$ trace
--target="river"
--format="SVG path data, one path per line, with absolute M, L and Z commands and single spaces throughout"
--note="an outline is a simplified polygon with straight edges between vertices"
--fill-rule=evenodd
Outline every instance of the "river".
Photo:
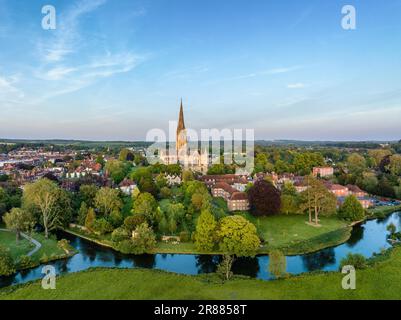
M 49 263 L 55 267 L 58 275 L 82 271 L 94 267 L 141 268 L 158 269 L 177 273 L 194 275 L 202 273 L 214 272 L 221 258 L 219 256 L 166 254 L 144 255 L 137 256 L 131 255 L 125 255 L 108 248 L 103 247 L 72 235 L 63 233 L 62 237 L 68 239 L 70 243 L 79 253 L 70 258 Z M 339 269 L 340 261 L 349 253 L 359 253 L 368 258 L 384 249 L 388 249 L 391 245 L 387 241 L 387 227 L 391 222 L 397 226 L 397 230 L 401 230 L 401 212 L 396 212 L 384 219 L 371 220 L 354 227 L 350 239 L 345 243 L 338 246 L 321 250 L 314 253 L 287 257 L 287 272 L 294 274 L 315 271 L 334 271 Z M 233 266 L 234 273 L 265 280 L 271 279 L 268 269 L 269 258 L 266 254 L 252 258 L 245 258 L 237 259 Z M 42 269 L 43 265 L 32 269 L 21 271 L 10 277 L 0 277 L 0 288 L 43 278 Z

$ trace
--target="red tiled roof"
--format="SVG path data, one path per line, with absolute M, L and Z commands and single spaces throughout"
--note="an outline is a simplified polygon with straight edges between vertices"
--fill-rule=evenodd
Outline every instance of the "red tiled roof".
M 236 189 L 235 189 L 225 182 L 218 182 L 220 183 L 216 183 L 216 185 L 212 188 L 215 189 L 222 189 L 227 192 L 231 194 L 235 193 L 236 191 Z
M 247 195 L 245 192 L 234 192 L 231 197 L 230 199 L 231 201 L 236 200 L 248 200 L 248 196 Z

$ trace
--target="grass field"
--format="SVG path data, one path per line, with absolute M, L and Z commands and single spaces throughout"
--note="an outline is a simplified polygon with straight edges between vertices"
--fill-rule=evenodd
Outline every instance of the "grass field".
M 49 259 L 65 257 L 66 256 L 65 251 L 58 247 L 57 240 L 52 238 L 46 239 L 43 234 L 35 233 L 31 236 L 43 245 L 37 252 L 32 255 L 32 259 L 35 264 L 39 264 L 40 260 L 45 256 Z M 18 260 L 22 255 L 25 255 L 34 248 L 33 244 L 27 240 L 22 238 L 17 245 L 16 240 L 16 236 L 14 232 L 10 232 L 0 231 L 0 244 L 10 249 L 10 252 L 14 260 Z
M 362 270 L 357 270 L 356 290 L 343 290 L 341 284 L 343 275 L 339 272 L 303 275 L 282 280 L 267 282 L 253 279 L 237 278 L 223 284 L 215 275 L 188 276 L 152 270 L 136 269 L 95 269 L 58 278 L 56 290 L 43 290 L 39 281 L 32 283 L 15 287 L 11 287 L 0 290 L 0 300 L 13 299 L 163 299 L 227 299 L 231 300 L 264 299 L 274 300 L 281 299 L 401 299 L 401 283 L 399 273 L 401 266 L 401 248 L 397 247 L 391 252 L 386 260 L 375 263 L 372 267 Z
M 282 215 L 267 217 L 256 218 L 245 212 L 244 216 L 254 224 L 267 242 L 263 252 L 268 252 L 273 249 L 279 249 L 288 254 L 297 254 L 311 252 L 328 247 L 337 245 L 346 241 L 350 236 L 351 228 L 347 226 L 346 222 L 340 220 L 335 217 L 320 217 L 320 227 L 315 227 L 307 224 L 308 218 L 303 215 Z

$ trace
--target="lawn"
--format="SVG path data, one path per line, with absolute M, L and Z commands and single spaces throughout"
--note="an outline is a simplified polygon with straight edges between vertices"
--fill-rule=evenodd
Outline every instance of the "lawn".
M 401 283 L 399 273 L 401 266 L 401 248 L 397 247 L 390 253 L 388 259 L 381 262 L 377 262 L 374 266 L 364 270 L 357 270 L 356 290 L 343 290 L 341 284 L 343 275 L 339 272 L 304 275 L 277 281 L 265 281 L 246 278 L 237 278 L 225 283 L 220 282 L 216 275 L 207 275 L 189 276 L 153 270 L 137 269 L 95 269 L 58 278 L 56 290 L 43 290 L 39 281 L 15 287 L 10 287 L 0 290 L 0 300 L 11 299 L 112 299 L 201 299 L 205 300 L 214 299 L 232 300 L 265 299 L 273 300 L 284 299 L 401 299 Z
M 51 260 L 59 258 L 66 256 L 65 251 L 58 247 L 56 239 L 52 238 L 46 239 L 43 234 L 38 233 L 34 233 L 32 236 L 33 238 L 42 244 L 42 246 L 31 258 L 35 264 L 39 264 L 40 260 L 45 257 Z M 27 240 L 22 238 L 17 245 L 16 240 L 16 236 L 14 232 L 10 232 L 0 231 L 0 244 L 10 249 L 10 252 L 14 260 L 16 260 L 23 255 L 25 255 L 35 247 L 32 243 Z
M 256 218 L 248 213 L 241 213 L 257 227 L 258 231 L 268 243 L 262 250 L 264 252 L 274 249 L 281 249 L 287 254 L 296 254 L 316 251 L 323 248 L 336 245 L 346 241 L 350 236 L 351 228 L 347 226 L 346 222 L 340 220 L 335 217 L 320 217 L 320 227 L 315 227 L 307 224 L 308 217 L 301 215 L 281 215 Z

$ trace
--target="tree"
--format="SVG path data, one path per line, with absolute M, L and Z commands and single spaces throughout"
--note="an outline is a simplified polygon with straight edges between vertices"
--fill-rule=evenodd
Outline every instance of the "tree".
M 217 230 L 217 234 L 219 241 L 220 250 L 226 254 L 235 255 L 239 257 L 245 256 L 254 256 L 260 245 L 260 240 L 257 234 L 256 227 L 250 222 L 243 217 L 238 215 L 230 216 L 221 219 Z
M 12 258 L 11 254 L 8 249 L 0 245 L 0 276 L 9 276 L 16 272 L 14 262 Z
M 371 150 L 368 150 L 368 153 L 371 158 L 373 158 L 373 161 L 374 167 L 378 167 L 383 159 L 384 159 L 384 157 L 391 155 L 391 151 L 387 149 L 375 149 Z
M 105 187 L 106 188 L 101 188 L 97 193 L 95 199 L 95 205 L 98 210 L 106 217 L 110 215 L 113 211 L 117 210 L 121 210 L 123 204 L 119 196 L 119 192 L 118 190 Z
M 233 275 L 233 272 L 231 271 L 233 262 L 234 262 L 234 257 L 230 255 L 224 255 L 222 260 L 217 267 L 216 273 L 224 280 L 228 281 L 229 280 L 230 280 Z
M 99 190 L 97 186 L 93 184 L 83 184 L 85 185 L 81 185 L 79 191 L 79 198 L 81 202 L 85 202 L 87 206 L 92 207 L 96 206 L 95 205 L 95 203 L 94 203 L 96 195 L 98 191 Z
M 95 220 L 92 225 L 92 230 L 101 235 L 108 234 L 106 233 L 111 233 L 113 230 L 114 229 L 111 223 L 104 218 L 100 218 Z
M 86 218 L 88 213 L 88 207 L 86 203 L 87 202 L 82 202 L 79 210 L 78 215 L 77 221 L 79 225 L 84 225 L 85 223 Z
M 298 212 L 299 211 L 298 198 L 297 196 L 286 194 L 282 194 L 281 197 L 281 212 L 288 215 L 289 214 L 293 214 Z
M 123 149 L 122 149 L 119 155 L 119 161 L 134 161 L 135 156 L 133 152 L 125 148 Z
M 92 231 L 93 231 L 93 225 L 96 219 L 96 215 L 94 209 L 92 208 L 91 207 L 88 211 L 85 221 L 85 226 L 87 230 Z
M 365 212 L 362 205 L 354 195 L 351 195 L 346 198 L 339 211 L 339 217 L 345 220 L 354 221 L 359 221 L 363 220 L 365 216 Z
M 137 198 L 134 203 L 133 212 L 135 214 L 144 214 L 149 221 L 153 222 L 154 221 L 154 217 L 158 205 L 157 202 L 153 196 L 149 193 L 141 193 Z
M 24 192 L 23 199 L 24 204 L 25 208 L 38 208 L 40 212 L 41 220 L 43 226 L 45 230 L 45 237 L 48 238 L 50 231 L 55 229 L 61 225 L 61 218 L 62 212 L 57 208 L 57 204 L 58 198 L 60 194 L 57 185 L 47 179 L 41 179 L 34 183 L 26 185 Z
M 145 222 L 139 226 L 135 229 L 133 237 L 134 249 L 132 253 L 137 254 L 141 254 L 146 253 L 153 249 L 156 245 L 156 237 L 151 227 Z
M 195 244 L 198 250 L 205 252 L 209 252 L 214 248 L 216 235 L 215 234 L 217 224 L 215 219 L 209 210 L 203 210 L 197 221 L 196 227 L 195 238 Z
M 184 172 L 183 170 L 182 177 L 182 181 L 185 182 L 193 181 L 194 179 L 194 177 L 192 171 L 186 170 Z
M 25 210 L 18 208 L 13 208 L 10 212 L 6 213 L 3 219 L 4 223 L 6 224 L 7 228 L 16 232 L 16 242 L 20 241 L 20 233 L 26 231 L 32 230 L 35 224 L 35 220 L 31 213 Z
M 136 229 L 139 225 L 143 224 L 146 220 L 145 216 L 142 214 L 135 214 L 131 216 L 127 216 L 129 217 L 125 218 L 124 223 L 125 228 L 130 232 L 131 232 Z
M 320 223 L 318 218 L 319 214 L 330 215 L 336 213 L 337 201 L 335 195 L 330 192 L 321 181 L 314 178 L 310 176 L 306 177 L 307 185 L 307 190 L 301 193 L 301 201 L 300 208 L 301 212 L 309 212 L 309 223 L 312 223 L 312 211 L 314 214 L 314 222 L 317 226 Z
M 303 153 L 296 153 L 294 159 L 294 163 L 295 171 L 302 175 L 310 174 L 313 168 L 313 167 L 322 166 L 324 165 L 324 159 L 322 155 L 322 154 L 314 152 L 305 152 Z
M 167 187 L 164 187 L 160 189 L 160 197 L 164 199 L 167 199 L 172 197 L 172 193 L 171 189 Z
M 401 155 L 397 154 L 390 156 L 390 162 L 388 166 L 388 169 L 391 174 L 397 176 L 401 176 Z
M 273 184 L 264 180 L 256 182 L 248 191 L 248 196 L 250 204 L 252 214 L 256 216 L 261 216 L 278 214 L 280 211 L 281 203 L 281 199 L 279 189 L 275 188 Z
M 115 183 L 118 184 L 123 180 L 128 173 L 131 166 L 127 163 L 122 162 L 124 161 L 115 160 L 111 160 L 106 163 L 105 167 L 107 174 L 109 174 Z
M 347 161 L 347 165 L 350 172 L 352 174 L 357 176 L 362 174 L 362 173 L 366 168 L 366 161 L 364 157 L 356 153 L 352 153 L 352 154 L 348 156 Z
M 284 254 L 280 251 L 278 250 L 274 250 L 270 252 L 269 257 L 269 273 L 275 277 L 277 279 L 282 277 L 286 275 L 286 258 Z

